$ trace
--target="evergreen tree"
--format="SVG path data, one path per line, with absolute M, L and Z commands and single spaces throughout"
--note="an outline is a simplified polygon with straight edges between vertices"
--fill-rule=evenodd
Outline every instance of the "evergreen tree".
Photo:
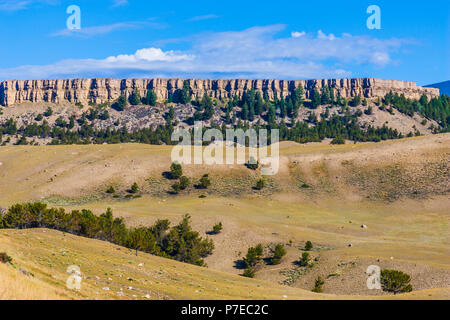
M 310 256 L 311 255 L 307 252 L 303 252 L 302 255 L 301 259 L 300 260 L 299 265 L 303 267 L 309 266 Z
M 294 105 L 297 109 L 301 107 L 303 105 L 304 101 L 304 90 L 302 85 L 299 85 L 296 89 L 293 96 L 294 100 Z
M 201 104 L 201 105 L 203 112 L 201 119 L 201 120 L 206 121 L 211 119 L 214 113 L 213 100 L 205 93 L 202 99 Z
M 221 232 L 223 228 L 223 226 L 221 222 L 219 222 L 219 223 L 213 226 L 213 230 L 212 232 L 213 234 L 217 234 L 221 233 Z
M 313 109 L 316 109 L 319 105 L 320 107 L 321 100 L 321 96 L 317 89 L 314 89 L 311 101 L 311 105 Z
M 291 98 L 287 98 L 289 99 L 286 99 L 286 115 L 290 118 L 292 118 L 293 117 L 294 109 L 293 103 Z
M 249 109 L 248 118 L 249 121 L 253 121 L 255 116 L 255 113 L 254 108 L 252 103 Z
M 189 187 L 190 183 L 189 177 L 188 179 L 186 176 L 182 176 L 180 179 L 180 189 L 183 190 L 184 190 Z
M 286 100 L 282 99 L 279 102 L 280 116 L 283 120 L 287 115 L 287 113 L 285 101 Z
M 118 111 L 123 111 L 127 103 L 126 98 L 125 96 L 121 95 L 118 99 L 111 107 Z
M 135 181 L 131 187 L 129 191 L 130 193 L 135 194 L 139 191 L 139 187 L 137 183 Z
M 311 251 L 313 247 L 313 245 L 311 241 L 306 241 L 304 250 L 307 251 Z
M 182 166 L 178 162 L 174 162 L 171 164 L 170 171 L 170 178 L 173 179 L 179 179 L 183 174 Z
M 354 107 L 359 106 L 361 103 L 361 97 L 358 95 L 354 97 L 353 98 L 350 103 L 351 106 Z
M 248 120 L 249 113 L 249 109 L 247 103 L 243 103 L 245 104 L 242 107 L 241 113 L 241 117 L 240 118 L 245 121 L 246 120 Z
M 330 103 L 334 103 L 333 104 L 335 103 L 335 98 L 334 89 L 330 87 L 329 88 L 328 86 L 329 90 Z
M 156 106 L 157 101 L 157 97 L 155 92 L 152 90 L 148 90 L 147 93 L 145 101 L 145 104 L 152 106 Z
M 323 292 L 323 286 L 325 283 L 323 279 L 319 276 L 315 281 L 315 283 L 314 287 L 312 291 L 316 293 L 320 293 Z
M 331 102 L 329 88 L 330 87 L 326 86 L 322 88 L 321 100 L 321 104 L 323 105 L 328 104 Z
M 129 99 L 129 103 L 132 105 L 137 105 L 141 103 L 141 99 L 139 93 L 136 91 L 135 91 L 130 95 Z
M 207 189 L 211 184 L 211 180 L 210 182 L 209 176 L 210 175 L 206 174 L 202 176 L 202 177 L 199 181 L 199 182 L 196 186 L 197 189 Z
M 404 273 L 401 271 L 385 269 L 381 271 L 381 283 L 383 291 L 393 292 L 395 294 L 408 292 L 412 292 L 412 287 L 410 283 L 411 279 L 409 275 Z
M 281 259 L 285 256 L 287 252 L 282 244 L 277 244 L 273 250 L 272 251 L 273 256 L 270 259 L 271 263 L 274 265 L 280 264 L 281 263 Z
M 260 92 L 258 91 L 256 94 L 256 100 L 254 109 L 255 115 L 261 115 L 261 114 L 264 110 L 264 101 L 261 96 Z

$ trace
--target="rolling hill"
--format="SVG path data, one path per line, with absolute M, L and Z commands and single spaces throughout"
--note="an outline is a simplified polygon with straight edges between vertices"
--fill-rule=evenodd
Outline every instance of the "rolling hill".
M 69 146 L 6 146 L 0 148 L 0 206 L 6 208 L 15 203 L 30 201 L 43 201 L 54 207 L 62 207 L 68 210 L 86 208 L 99 214 L 109 207 L 130 226 L 149 225 L 161 217 L 176 223 L 186 212 L 192 216 L 194 229 L 213 239 L 216 249 L 206 260 L 208 268 L 201 268 L 141 253 L 136 257 L 135 252 L 105 242 L 83 238 L 50 230 L 0 230 L 1 249 L 13 257 L 16 269 L 2 265 L 1 282 L 12 284 L 7 291 L 0 292 L 5 298 L 18 297 L 29 291 L 25 298 L 110 299 L 146 299 L 148 293 L 152 299 L 255 299 L 352 298 L 370 297 L 392 298 L 381 291 L 367 290 L 365 269 L 370 265 L 402 270 L 412 275 L 413 293 L 396 297 L 437 299 L 449 297 L 450 262 L 448 254 L 449 202 L 449 172 L 450 134 L 443 134 L 391 141 L 334 146 L 324 143 L 302 145 L 284 141 L 280 146 L 280 170 L 277 175 L 267 178 L 267 187 L 260 191 L 252 189 L 260 175 L 242 165 L 225 166 L 183 166 L 184 173 L 194 184 L 205 172 L 210 175 L 212 185 L 205 191 L 191 187 L 177 196 L 167 193 L 173 183 L 162 175 L 170 166 L 170 147 L 134 144 Z M 256 274 L 256 279 L 245 279 L 236 264 L 250 247 L 262 242 L 267 253 L 272 244 L 283 243 L 288 253 L 279 266 L 264 265 Z M 86 287 L 79 293 L 65 289 L 66 268 L 73 264 L 81 266 Z M 313 241 L 314 266 L 306 271 L 296 265 L 306 240 Z M 324 296 L 310 293 L 317 275 L 325 279 Z M 139 198 L 127 198 L 127 190 L 136 181 L 140 188 Z M 206 235 L 219 220 L 225 227 L 219 235 Z M 117 197 L 105 193 L 108 186 L 115 186 Z M 21 274 L 20 269 L 30 272 L 35 276 Z

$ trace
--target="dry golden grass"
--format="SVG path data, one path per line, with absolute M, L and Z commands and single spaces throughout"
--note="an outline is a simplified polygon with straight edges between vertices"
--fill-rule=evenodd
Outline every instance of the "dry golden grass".
M 79 299 L 146 299 L 146 294 L 152 299 L 282 299 L 285 294 L 289 299 L 327 298 L 323 295 L 317 295 L 304 290 L 280 286 L 267 282 L 249 279 L 153 256 L 139 252 L 137 257 L 134 251 L 119 247 L 105 242 L 82 238 L 52 230 L 34 229 L 32 230 L 0 230 L 0 241 L 7 252 L 11 255 L 18 266 L 34 274 L 34 278 L 21 276 L 10 266 L 2 265 L 0 270 L 7 271 L 1 279 L 6 286 L 11 285 L 1 297 L 7 299 L 16 298 L 25 299 L 58 298 L 62 297 L 50 292 L 59 291 L 65 295 Z M 66 270 L 69 265 L 78 265 L 83 275 L 82 288 L 80 292 L 68 290 L 64 285 L 68 276 Z M 110 290 L 102 290 L 106 287 Z M 123 296 L 117 293 L 123 292 Z
M 135 297 L 129 292 L 127 298 L 140 298 L 148 291 L 153 298 L 222 299 L 281 299 L 283 295 L 293 298 L 358 298 L 382 294 L 365 288 L 365 269 L 371 264 L 403 270 L 412 275 L 415 292 L 394 298 L 449 299 L 450 275 L 449 199 L 450 177 L 448 161 L 450 153 L 450 134 L 444 134 L 387 142 L 337 146 L 322 144 L 300 145 L 289 142 L 280 144 L 281 164 L 279 173 L 269 179 L 269 187 L 259 192 L 251 188 L 260 175 L 241 166 L 184 166 L 185 174 L 194 180 L 209 172 L 213 183 L 209 190 L 201 191 L 191 188 L 181 195 L 173 197 L 167 193 L 172 183 L 160 175 L 170 166 L 170 147 L 131 144 L 119 145 L 83 146 L 0 147 L 0 206 L 6 207 L 16 202 L 40 200 L 69 209 L 88 208 L 99 214 L 109 206 L 130 225 L 149 225 L 159 218 L 168 218 L 175 224 L 186 212 L 192 215 L 194 228 L 203 234 L 220 220 L 224 225 L 224 231 L 213 238 L 216 245 L 215 253 L 206 259 L 210 269 L 203 269 L 145 255 L 136 258 L 132 253 L 109 244 L 47 231 L 0 231 L 0 242 L 20 265 L 36 274 L 39 281 L 61 290 L 67 298 L 118 299 L 118 289 L 127 287 L 127 283 L 112 277 L 109 293 L 101 290 L 108 278 L 105 274 L 124 270 L 139 279 L 142 291 Z M 290 241 L 292 245 L 284 262 L 278 267 L 267 266 L 257 273 L 257 280 L 243 279 L 234 264 L 249 247 L 261 242 L 265 244 Z M 313 253 L 320 259 L 312 271 L 301 277 L 290 287 L 281 287 L 277 284 L 286 278 L 279 271 L 294 269 L 293 263 L 301 253 L 299 249 L 307 239 L 323 249 Z M 82 270 L 92 277 L 99 276 L 101 280 L 88 279 L 81 293 L 66 292 L 63 281 L 68 263 L 83 262 Z M 318 296 L 309 292 L 317 275 L 325 277 L 335 273 L 340 276 L 327 278 L 324 292 L 331 295 Z M 124 200 L 125 191 L 135 180 L 141 186 L 142 199 Z M 116 200 L 105 194 L 105 189 L 113 184 L 122 197 Z M 153 272 L 160 267 L 171 275 L 158 281 Z M 69 259 L 58 254 L 69 247 L 78 254 Z M 135 268 L 142 258 L 152 271 Z M 152 286 L 144 284 L 147 277 L 152 282 Z M 206 194 L 208 198 L 200 199 L 200 194 Z M 363 223 L 370 228 L 361 229 Z
M 187 299 L 191 300 L 214 299 L 326 299 L 370 298 L 362 296 L 354 296 L 317 294 L 301 289 L 277 285 L 266 281 L 249 279 L 234 275 L 186 264 L 141 253 L 136 256 L 134 252 L 105 242 L 77 237 L 52 230 L 35 229 L 31 230 L 0 230 L 0 241 L 13 258 L 17 267 L 33 273 L 34 277 L 22 275 L 11 266 L 0 265 L 0 299 L 99 299 L 103 300 L 118 299 Z M 443 299 L 449 297 L 449 290 L 444 288 L 413 292 L 407 295 L 384 296 L 383 299 Z M 81 291 L 74 291 L 66 288 L 65 283 L 68 276 L 66 270 L 69 265 L 79 265 L 83 276 Z
M 4 264 L 0 264 L 0 300 L 56 300 L 67 299 L 67 297 L 58 291 L 61 291 L 42 281 L 36 280 L 29 276 L 24 275 L 9 265 Z

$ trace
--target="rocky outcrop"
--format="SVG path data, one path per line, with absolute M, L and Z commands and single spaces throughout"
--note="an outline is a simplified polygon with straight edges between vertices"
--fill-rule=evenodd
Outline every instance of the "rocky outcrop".
M 65 79 L 43 80 L 12 80 L 0 82 L 0 105 L 9 106 L 25 102 L 50 102 L 57 103 L 66 102 L 86 104 L 90 101 L 97 103 L 102 103 L 114 101 L 121 95 L 129 96 L 135 90 L 145 97 L 147 90 L 154 90 L 159 101 L 163 101 L 178 89 L 183 88 L 184 79 L 104 79 L 97 78 L 93 79 Z M 406 97 L 418 99 L 423 94 L 431 97 L 439 95 L 439 89 L 418 87 L 415 82 L 379 79 L 373 78 L 360 78 L 358 79 L 333 79 L 311 80 L 277 80 L 215 79 L 188 79 L 193 97 L 202 97 L 205 92 L 212 97 L 221 98 L 229 98 L 235 95 L 242 96 L 245 90 L 256 89 L 272 98 L 277 97 L 286 97 L 299 86 L 304 86 L 306 98 L 310 97 L 315 89 L 321 90 L 325 86 L 332 88 L 336 96 L 351 97 L 358 95 L 368 98 L 382 97 L 390 91 L 405 95 Z

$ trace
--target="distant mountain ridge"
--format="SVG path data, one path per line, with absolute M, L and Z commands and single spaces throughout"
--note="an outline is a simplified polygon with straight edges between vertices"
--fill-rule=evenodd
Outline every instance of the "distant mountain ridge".
M 443 94 L 450 95 L 450 80 L 446 81 L 434 84 L 424 86 L 424 87 L 431 88 L 437 88 L 439 89 L 441 94 Z

